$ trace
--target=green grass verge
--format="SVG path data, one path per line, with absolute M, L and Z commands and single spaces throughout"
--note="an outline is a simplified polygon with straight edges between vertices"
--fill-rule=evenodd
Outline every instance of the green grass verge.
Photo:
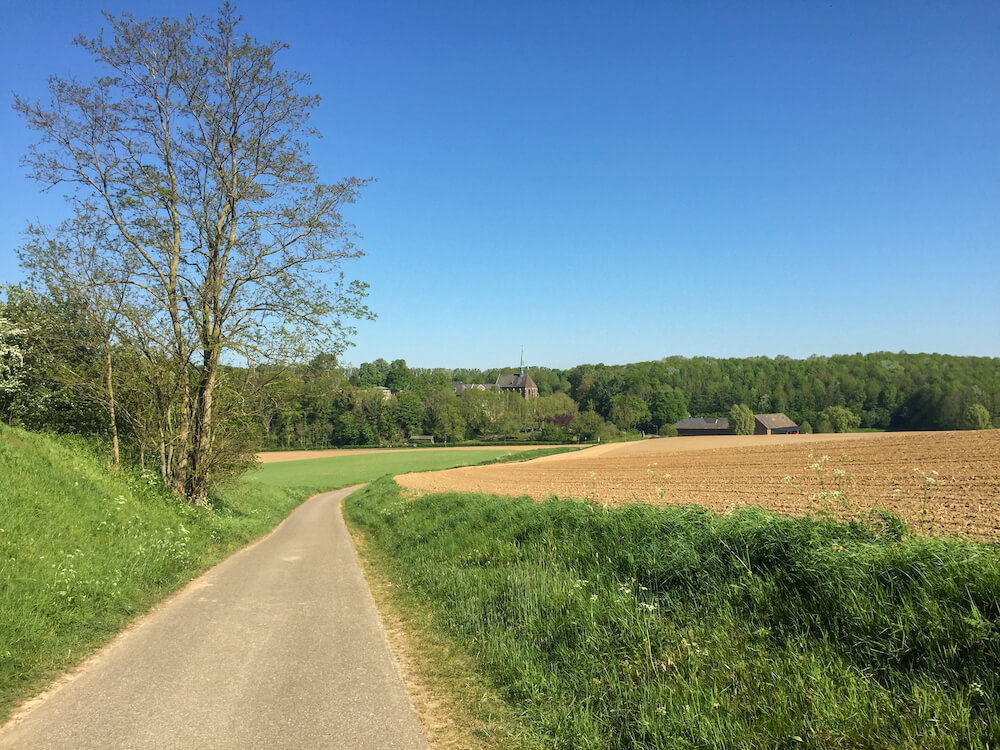
M 311 493 L 307 490 L 278 488 L 259 483 L 238 483 L 218 493 L 207 508 L 187 506 L 165 491 L 155 478 L 135 472 L 112 473 L 85 441 L 39 435 L 0 425 L 0 724 L 15 705 L 119 632 L 130 621 L 201 572 L 275 526 Z
M 431 451 L 419 451 L 379 452 L 308 459 L 263 464 L 246 475 L 248 481 L 274 486 L 311 488 L 315 491 L 334 489 L 371 481 L 383 476 L 415 472 L 439 470 L 499 461 L 519 461 L 574 449 L 570 448 L 550 449 L 541 448 L 529 449 L 492 448 L 474 449 L 441 449 Z
M 404 592 L 428 603 L 435 628 L 467 646 L 479 670 L 550 748 L 990 748 L 1000 744 L 1000 547 L 961 540 L 912 537 L 892 517 L 868 526 L 823 519 L 793 519 L 749 509 L 724 517 L 696 508 L 633 506 L 606 510 L 592 504 L 452 494 L 404 500 L 396 483 L 383 479 L 354 494 L 345 504 L 347 518 L 379 552 L 372 557 Z

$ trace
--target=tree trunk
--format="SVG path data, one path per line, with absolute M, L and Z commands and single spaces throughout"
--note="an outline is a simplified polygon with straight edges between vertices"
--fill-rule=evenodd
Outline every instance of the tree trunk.
M 191 443 L 190 464 L 186 493 L 187 497 L 197 503 L 203 502 L 207 496 L 209 485 L 209 471 L 212 455 L 213 403 L 218 371 L 220 350 L 216 348 L 208 348 L 204 356 L 204 366 L 200 379 L 193 422 L 193 438 Z
M 112 446 L 113 466 L 120 466 L 119 441 L 116 418 L 116 412 L 113 382 L 113 375 L 112 356 L 110 343 L 106 343 L 105 351 L 106 377 L 106 385 L 108 397 L 109 423 L 112 440 Z

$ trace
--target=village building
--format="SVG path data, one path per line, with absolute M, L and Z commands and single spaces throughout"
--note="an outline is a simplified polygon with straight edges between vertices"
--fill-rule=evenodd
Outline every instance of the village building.
M 755 423 L 754 435 L 760 435 L 783 434 L 799 434 L 800 430 L 799 426 L 783 413 L 774 413 L 772 414 L 766 414 L 754 415 Z
M 679 436 L 710 435 L 726 435 L 731 434 L 728 418 L 700 417 L 693 417 L 678 421 L 673 425 Z M 759 435 L 784 434 L 799 434 L 801 428 L 783 413 L 768 414 L 754 415 L 755 424 L 754 429 L 754 434 Z
M 538 387 L 529 375 L 522 370 L 517 374 L 500 374 L 494 384 L 467 384 L 454 380 L 451 385 L 457 397 L 466 391 L 470 390 L 493 391 L 507 391 L 516 393 L 527 399 L 539 397 Z
M 486 391 L 487 390 L 496 390 L 496 386 L 491 384 L 467 384 L 460 381 L 452 381 L 451 385 L 455 393 L 455 395 L 460 397 L 465 391 L 474 390 Z
M 730 434 L 729 423 L 729 418 L 695 417 L 680 420 L 673 425 L 677 431 L 679 436 L 710 435 L 725 435 Z
M 523 368 L 519 374 L 502 374 L 498 376 L 495 386 L 497 390 L 514 392 L 526 399 L 536 398 L 539 394 L 537 386 L 529 375 L 525 374 Z

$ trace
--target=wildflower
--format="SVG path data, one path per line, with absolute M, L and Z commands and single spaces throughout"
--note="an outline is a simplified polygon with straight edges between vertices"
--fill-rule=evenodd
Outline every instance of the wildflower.
M 785 475 L 787 476 L 783 477 L 782 482 L 786 484 L 790 484 L 793 478 L 789 475 Z
M 598 597 L 598 595 L 597 594 L 593 594 L 590 596 L 590 600 L 593 601 L 597 601 Z
M 844 477 L 846 473 L 843 469 L 839 468 L 835 469 L 833 474 L 835 478 L 840 478 Z
M 817 463 L 813 463 L 808 467 L 812 470 L 818 471 L 822 469 L 821 464 Z
M 639 603 L 639 607 L 646 610 L 651 612 L 658 609 L 658 604 L 654 603 Z

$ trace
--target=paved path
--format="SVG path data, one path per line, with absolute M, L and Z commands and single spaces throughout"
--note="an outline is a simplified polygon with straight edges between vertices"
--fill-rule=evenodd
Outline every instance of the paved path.
M 424 740 L 389 648 L 339 508 L 352 488 L 315 497 L 296 510 L 272 535 L 221 563 L 96 656 L 77 676 L 0 730 L 0 748 L 327 748 L 364 749 L 424 748 Z

